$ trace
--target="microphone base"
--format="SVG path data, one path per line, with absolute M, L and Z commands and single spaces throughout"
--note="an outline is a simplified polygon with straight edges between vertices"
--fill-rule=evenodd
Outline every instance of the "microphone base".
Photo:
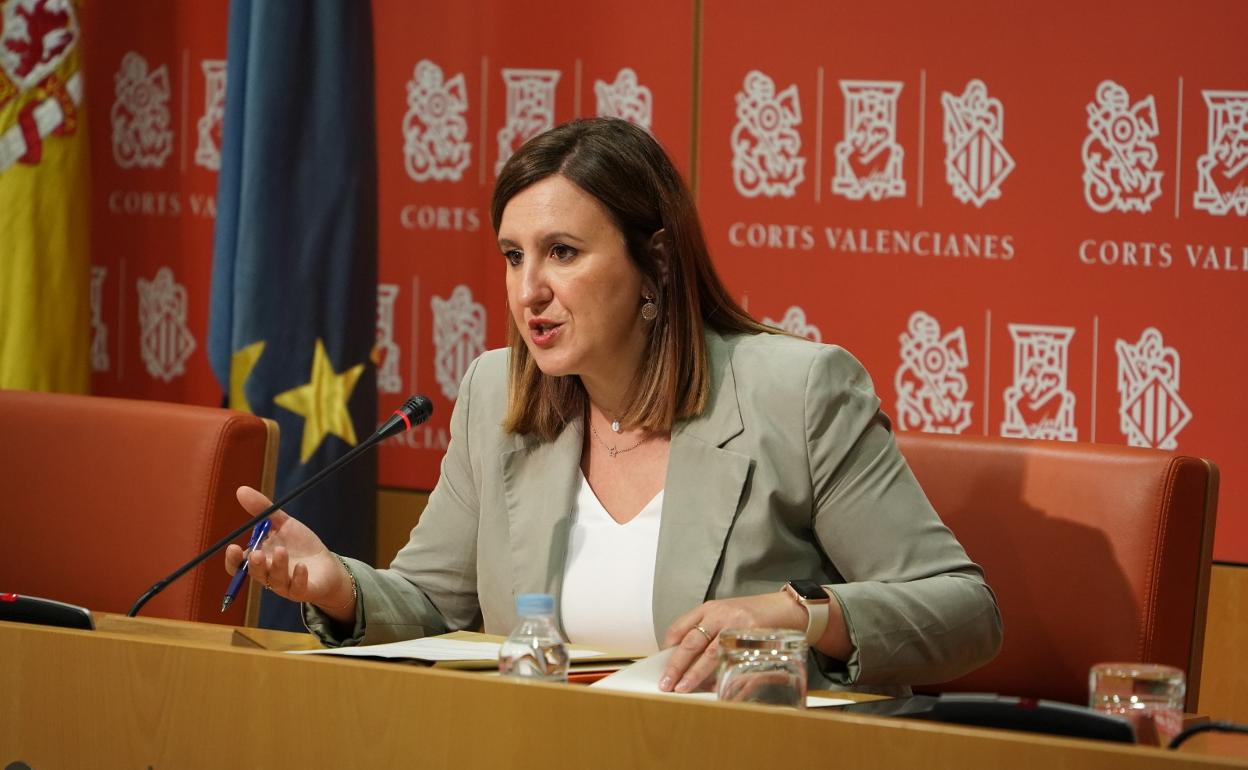
M 91 612 L 86 608 L 45 598 L 14 594 L 0 594 L 0 621 L 27 623 L 86 630 L 94 630 L 94 624 Z

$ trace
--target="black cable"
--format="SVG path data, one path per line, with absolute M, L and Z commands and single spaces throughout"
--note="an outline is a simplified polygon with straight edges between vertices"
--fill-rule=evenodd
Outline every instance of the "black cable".
M 1248 726 L 1227 721 L 1209 721 L 1196 724 L 1183 729 L 1170 742 L 1168 748 L 1174 750 L 1190 737 L 1199 733 L 1212 731 L 1223 732 L 1248 733 Z

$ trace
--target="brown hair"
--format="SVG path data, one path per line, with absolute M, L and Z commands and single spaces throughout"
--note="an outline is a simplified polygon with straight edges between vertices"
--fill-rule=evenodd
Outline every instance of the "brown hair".
M 630 388 L 630 398 L 619 420 L 652 431 L 669 431 L 675 421 L 701 414 L 709 398 L 710 376 L 704 325 L 725 333 L 777 332 L 753 320 L 731 297 L 714 271 L 690 192 L 659 143 L 645 131 L 621 119 L 576 119 L 531 139 L 512 155 L 499 174 L 491 205 L 491 221 L 497 233 L 506 204 L 528 186 L 553 175 L 561 175 L 602 203 L 623 235 L 629 255 L 643 276 L 657 288 L 658 317 L 650 324 L 646 351 Z M 508 341 L 510 349 L 509 400 L 504 428 L 514 433 L 533 433 L 551 441 L 573 417 L 585 413 L 587 396 L 578 376 L 552 377 L 540 372 L 509 314 Z M 660 255 L 650 244 L 659 230 L 665 231 Z

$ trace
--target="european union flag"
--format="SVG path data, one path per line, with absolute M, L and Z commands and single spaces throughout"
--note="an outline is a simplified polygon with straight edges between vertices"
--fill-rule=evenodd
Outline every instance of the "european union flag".
M 233 0 L 230 5 L 226 97 L 215 241 L 208 353 L 215 374 L 228 394 L 228 405 L 276 420 L 282 429 L 276 494 L 290 490 L 370 435 L 377 418 L 375 372 L 369 356 L 375 339 L 377 267 L 377 196 L 371 4 L 357 0 L 299 0 L 295 2 Z M 376 460 L 370 453 L 289 506 L 288 512 L 311 527 L 332 551 L 373 562 L 375 545 Z M 260 623 L 273 628 L 301 628 L 297 605 L 266 593 Z

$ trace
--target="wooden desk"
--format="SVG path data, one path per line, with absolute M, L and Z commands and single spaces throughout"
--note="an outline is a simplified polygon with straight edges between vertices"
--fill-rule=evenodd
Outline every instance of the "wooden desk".
M 83 767 L 219 768 L 235 764 L 251 767 L 408 767 L 501 768 L 543 765 L 582 768 L 670 767 L 675 768 L 799 767 L 892 768 L 1098 768 L 1129 765 L 1133 768 L 1246 767 L 1248 763 L 1137 747 L 819 711 L 800 711 L 605 692 L 591 688 L 525 683 L 459 672 L 350 659 L 291 655 L 235 644 L 233 635 L 191 639 L 187 628 L 161 636 L 150 621 L 120 620 L 92 633 L 0 622 L 0 768 L 19 760 L 33 769 Z
M 298 633 L 250 627 L 233 627 L 224 625 L 159 618 L 132 617 L 111 613 L 92 613 L 97 631 L 133 637 L 142 637 L 163 641 L 177 640 L 198 643 L 216 647 L 227 646 L 276 651 L 285 651 L 319 649 L 321 644 L 309 633 Z

